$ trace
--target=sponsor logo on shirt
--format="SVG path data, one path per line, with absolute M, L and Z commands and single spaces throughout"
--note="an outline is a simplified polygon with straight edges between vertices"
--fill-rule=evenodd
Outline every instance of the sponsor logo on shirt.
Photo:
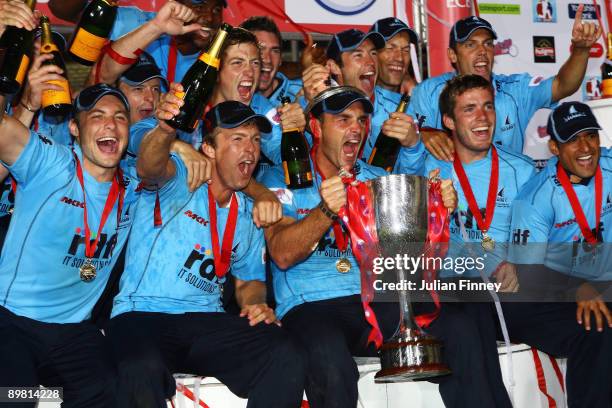
M 555 63 L 556 61 L 555 44 L 553 36 L 533 36 L 534 56 L 534 63 Z
M 65 196 L 60 199 L 60 202 L 79 208 L 85 208 L 85 204 L 84 203 L 74 199 L 72 199 L 66 196 Z
M 504 192 L 505 188 L 506 187 L 502 187 L 502 188 L 498 193 L 496 197 L 496 206 L 502 208 L 509 208 L 510 206 L 510 200 L 506 197 Z
M 511 122 L 509 116 L 507 115 L 505 119 L 504 124 L 501 128 L 501 131 L 509 131 L 515 128 L 515 124 Z
M 270 188 L 271 191 L 274 192 L 281 204 L 285 204 L 288 205 L 292 204 L 293 200 L 293 194 L 291 190 L 283 188 Z
M 529 237 L 530 235 L 530 230 L 526 229 L 514 229 L 512 233 L 512 242 L 513 244 L 517 244 L 526 245 Z
M 118 240 L 117 232 L 111 235 L 104 233 L 100 233 L 99 240 L 93 257 L 92 262 L 97 269 L 100 270 L 110 264 L 114 249 Z M 66 255 L 63 260 L 63 265 L 75 268 L 80 268 L 85 261 L 84 253 L 85 243 L 85 228 L 77 227 L 71 241 Z M 93 242 L 96 239 L 97 233 L 92 230 L 90 238 Z M 77 256 L 77 252 L 84 255 Z M 81 245 L 83 249 L 80 251 Z
M 190 210 L 188 210 L 184 212 L 184 216 L 185 215 L 189 218 L 204 226 L 207 226 L 209 222 L 210 221 L 208 221 L 202 217 Z
M 40 134 L 37 134 L 40 140 L 45 144 L 51 145 L 54 143 L 51 140 Z

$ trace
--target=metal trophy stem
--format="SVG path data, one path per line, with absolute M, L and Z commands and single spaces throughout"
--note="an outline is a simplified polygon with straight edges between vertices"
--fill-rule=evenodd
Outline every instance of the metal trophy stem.
M 367 181 L 368 187 L 372 195 L 380 250 L 383 257 L 392 257 L 407 254 L 412 257 L 421 256 L 421 251 L 415 251 L 415 247 L 419 247 L 426 241 L 428 222 L 427 191 L 428 181 L 425 177 L 402 175 L 390 175 Z M 441 356 L 442 343 L 433 337 L 422 332 L 414 322 L 410 292 L 406 290 L 399 291 L 400 322 L 398 331 L 382 345 L 380 351 L 381 369 L 375 376 L 375 382 L 380 383 L 414 381 L 449 374 L 450 370 L 442 363 Z M 405 282 L 409 278 L 406 269 L 396 269 L 398 282 Z

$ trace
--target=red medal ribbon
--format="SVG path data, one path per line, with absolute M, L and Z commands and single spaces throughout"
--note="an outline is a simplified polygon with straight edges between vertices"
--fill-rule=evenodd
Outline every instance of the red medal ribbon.
M 232 193 L 228 217 L 223 235 L 222 248 L 219 250 L 219 239 L 217 227 L 217 222 L 216 203 L 210 185 L 208 185 L 208 200 L 210 220 L 211 239 L 212 243 L 215 269 L 215 273 L 218 278 L 223 278 L 229 269 L 231 258 L 234 234 L 236 229 L 238 212 L 238 201 L 235 193 Z
M 424 248 L 424 258 L 444 258 L 448 250 L 448 243 L 450 239 L 450 234 L 449 225 L 450 219 L 447 208 L 443 204 L 441 185 L 441 180 L 434 180 L 429 182 L 428 195 L 428 229 L 426 241 Z M 429 293 L 434 303 L 435 307 L 434 311 L 415 316 L 413 321 L 421 328 L 427 328 L 438 317 L 441 307 L 438 292 L 430 289 Z M 423 271 L 423 278 L 427 283 L 435 281 L 437 273 L 436 268 L 428 263 L 429 268 Z
M 175 75 L 177 60 L 177 48 L 176 43 L 174 38 L 171 38 L 169 51 L 167 71 L 167 79 L 169 84 L 175 81 Z
M 589 227 L 586 217 L 571 183 L 569 178 L 564 170 L 558 162 L 557 167 L 557 177 L 567 196 L 582 234 L 587 242 L 591 244 L 596 244 L 598 241 L 599 228 L 601 215 L 602 203 L 602 176 L 601 167 L 598 166 L 595 176 L 595 235 Z
M 492 158 L 491 175 L 490 179 L 485 212 L 485 218 L 483 219 L 463 166 L 456 152 L 454 154 L 453 166 L 456 173 L 465 196 L 468 203 L 468 207 L 472 213 L 476 221 L 478 227 L 483 234 L 487 232 L 491 224 L 494 214 L 496 197 L 499 180 L 499 160 L 496 148 L 492 144 L 491 148 Z
M 332 225 L 334 233 L 335 241 L 337 246 L 340 251 L 345 251 L 348 246 L 348 240 L 345 234 L 339 221 L 335 220 Z M 320 176 L 322 181 L 325 181 L 325 176 L 321 173 L 315 160 L 316 150 L 318 147 L 318 143 L 314 143 L 310 151 L 311 160 L 313 162 L 316 173 Z
M 83 172 L 80 161 L 76 153 L 72 151 L 76 162 L 76 171 L 77 177 L 82 188 L 83 194 L 84 227 L 85 231 L 85 256 L 90 259 L 93 258 L 104 226 L 108 217 L 112 211 L 116 201 L 119 199 L 117 211 L 117 226 L 119 225 L 123 204 L 125 189 L 123 182 L 123 174 L 120 168 L 117 167 L 103 210 L 95 240 L 91 243 L 91 232 L 88 223 L 88 217 L 84 184 Z
M 13 194 L 16 194 L 17 186 L 16 180 L 15 180 L 13 176 L 9 174 L 10 181 L 11 183 L 11 187 Z

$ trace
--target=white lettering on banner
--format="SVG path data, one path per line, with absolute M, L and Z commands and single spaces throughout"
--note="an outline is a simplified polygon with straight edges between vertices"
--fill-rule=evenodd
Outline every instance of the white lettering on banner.
M 357 25 L 364 25 L 368 27 L 376 20 L 394 15 L 394 0 L 303 0 L 299 1 L 295 0 L 284 0 L 285 12 L 294 22 L 301 24 L 318 24 L 345 25 L 353 27 Z M 458 0 L 464 2 L 470 0 Z
M 449 8 L 470 8 L 471 6 L 471 0 L 446 0 L 446 6 Z

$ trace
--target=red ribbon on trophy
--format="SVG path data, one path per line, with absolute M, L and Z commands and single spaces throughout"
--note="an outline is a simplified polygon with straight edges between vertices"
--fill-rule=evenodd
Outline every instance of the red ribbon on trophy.
M 372 326 L 368 339 L 368 344 L 372 341 L 379 349 L 383 342 L 383 337 L 375 314 L 370 305 L 374 298 L 374 291 L 373 284 L 375 276 L 373 272 L 373 265 L 374 259 L 380 256 L 374 208 L 368 188 L 366 184 L 349 177 L 342 177 L 347 187 L 347 205 L 340 210 L 339 217 L 347 227 L 350 235 L 351 249 L 360 267 L 361 273 L 361 293 L 366 321 Z M 440 180 L 430 181 L 428 192 L 428 228 L 427 241 L 424 248 L 424 256 L 444 257 L 448 249 L 449 234 L 449 219 L 448 212 L 442 201 L 441 184 Z M 435 291 L 429 291 L 436 307 L 433 312 L 421 315 L 415 316 L 415 321 L 419 327 L 428 327 L 439 314 L 440 306 L 439 297 Z M 423 278 L 429 282 L 436 278 L 436 269 L 423 270 Z

